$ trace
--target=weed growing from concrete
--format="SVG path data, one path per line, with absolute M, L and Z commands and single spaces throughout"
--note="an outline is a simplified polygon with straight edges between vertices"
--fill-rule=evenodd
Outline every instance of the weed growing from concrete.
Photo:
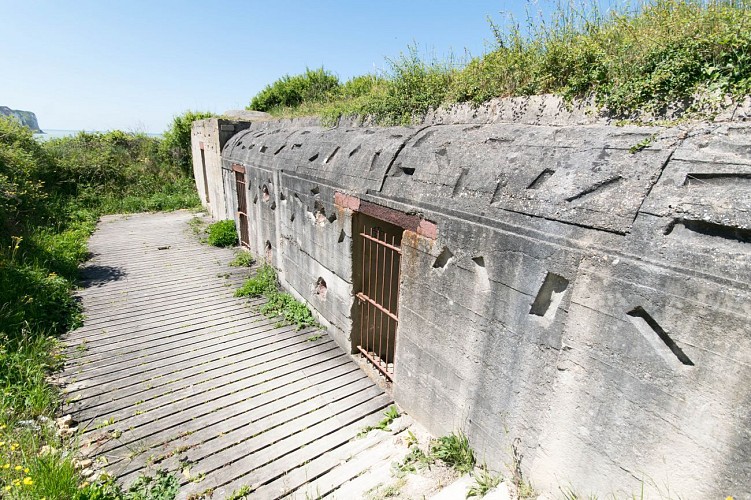
M 463 432 L 459 431 L 456 433 L 453 432 L 447 436 L 443 436 L 433 441 L 431 445 L 431 455 L 435 458 L 439 459 L 463 473 L 467 473 L 473 470 L 476 462 L 473 451 L 469 444 L 467 436 Z
M 475 480 L 475 484 L 467 491 L 467 498 L 474 497 L 474 496 L 481 497 L 485 496 L 488 492 L 500 484 L 502 480 L 502 475 L 494 473 L 488 469 L 485 463 L 481 467 L 473 472 L 473 479 Z
M 288 324 L 295 325 L 298 330 L 310 326 L 318 325 L 306 305 L 296 300 L 291 294 L 284 292 L 274 292 L 266 294 L 268 301 L 260 307 L 260 312 L 268 317 L 273 317 L 282 316 L 284 324 Z
M 393 467 L 397 476 L 400 476 L 409 473 L 413 473 L 434 463 L 434 459 L 415 444 L 416 445 L 410 446 L 410 451 L 401 462 L 395 463 Z

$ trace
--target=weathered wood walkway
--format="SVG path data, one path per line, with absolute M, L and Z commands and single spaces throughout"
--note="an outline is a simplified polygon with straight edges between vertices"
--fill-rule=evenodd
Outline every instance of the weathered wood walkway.
M 89 244 L 93 257 L 84 267 L 84 288 L 79 292 L 86 314 L 84 326 L 66 336 L 69 360 L 63 375 L 67 382 L 68 410 L 83 431 L 82 450 L 125 484 L 160 467 L 177 473 L 182 483 L 180 498 L 214 491 L 214 498 L 223 498 L 244 485 L 255 488 L 251 498 L 276 498 L 315 487 L 314 496 L 327 494 L 373 465 L 361 451 L 376 450 L 389 435 L 354 439 L 362 428 L 378 422 L 391 401 L 325 333 L 319 340 L 311 340 L 313 331 L 275 326 L 276 320 L 266 318 L 232 292 L 254 269 L 228 267 L 234 251 L 202 245 L 189 228 L 190 212 L 104 217 Z

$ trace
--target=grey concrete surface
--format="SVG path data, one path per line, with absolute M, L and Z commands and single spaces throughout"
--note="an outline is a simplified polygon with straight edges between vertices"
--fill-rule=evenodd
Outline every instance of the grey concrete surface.
M 751 498 L 751 216 L 751 126 L 744 122 L 744 105 L 714 123 L 689 123 L 674 127 L 616 126 L 592 113 L 586 102 L 571 109 L 555 98 L 541 97 L 492 102 L 480 110 L 461 106 L 431 114 L 422 126 L 381 128 L 344 122 L 328 129 L 309 119 L 259 122 L 229 140 L 221 157 L 226 180 L 233 164 L 241 165 L 249 178 L 251 251 L 263 256 L 267 240 L 272 248 L 269 257 L 290 289 L 315 309 L 338 344 L 353 351 L 357 310 L 356 222 L 365 206 L 383 207 L 420 220 L 420 228 L 403 226 L 399 318 L 393 391 L 395 400 L 436 436 L 460 429 L 467 433 L 479 457 L 498 467 L 514 466 L 521 456 L 520 469 L 539 490 L 555 493 L 566 487 L 583 494 L 637 495 L 643 487 L 649 496 Z M 325 301 L 315 293 L 319 277 L 329 285 Z M 236 198 L 233 183 L 225 180 L 227 206 Z M 270 195 L 263 201 L 263 182 Z

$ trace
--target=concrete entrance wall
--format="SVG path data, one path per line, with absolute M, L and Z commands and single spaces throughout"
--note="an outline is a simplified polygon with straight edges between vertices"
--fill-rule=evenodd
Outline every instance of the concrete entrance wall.
M 230 219 L 234 216 L 228 209 L 226 202 L 226 193 L 221 168 L 221 150 L 229 139 L 238 132 L 249 127 L 252 122 L 247 122 L 214 118 L 194 122 L 191 129 L 191 148 L 194 178 L 196 182 L 197 190 L 203 206 L 216 220 Z M 204 167 L 202 163 L 202 158 L 205 163 L 206 176 L 204 178 Z M 207 190 L 209 195 L 207 200 L 206 194 Z
M 286 287 L 310 304 L 342 347 L 349 350 L 352 324 L 352 216 L 365 203 L 405 213 L 399 323 L 393 392 L 398 403 L 438 436 L 462 428 L 481 459 L 498 468 L 513 465 L 514 448 L 522 457 L 521 469 L 538 489 L 553 491 L 570 487 L 581 494 L 630 494 L 645 491 L 691 498 L 751 495 L 751 125 L 740 123 L 714 123 L 671 128 L 552 123 L 464 123 L 455 118 L 451 124 L 384 128 L 345 126 L 327 129 L 309 121 L 260 122 L 230 138 L 222 154 L 222 171 L 241 164 L 247 172 L 251 246 L 255 255 L 268 256 Z M 233 184 L 224 182 L 228 210 L 232 213 Z M 316 292 L 319 277 L 327 283 L 325 298 Z

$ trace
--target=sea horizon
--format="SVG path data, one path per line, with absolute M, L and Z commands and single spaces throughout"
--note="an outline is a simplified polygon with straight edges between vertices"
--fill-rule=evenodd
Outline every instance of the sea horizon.
M 74 136 L 80 132 L 95 133 L 105 133 L 109 131 L 91 130 L 53 129 L 43 129 L 43 132 L 34 132 L 34 137 L 41 141 L 45 141 L 53 139 Z M 162 134 L 161 133 L 143 132 L 146 136 L 162 138 Z M 125 132 L 131 132 L 130 130 Z

